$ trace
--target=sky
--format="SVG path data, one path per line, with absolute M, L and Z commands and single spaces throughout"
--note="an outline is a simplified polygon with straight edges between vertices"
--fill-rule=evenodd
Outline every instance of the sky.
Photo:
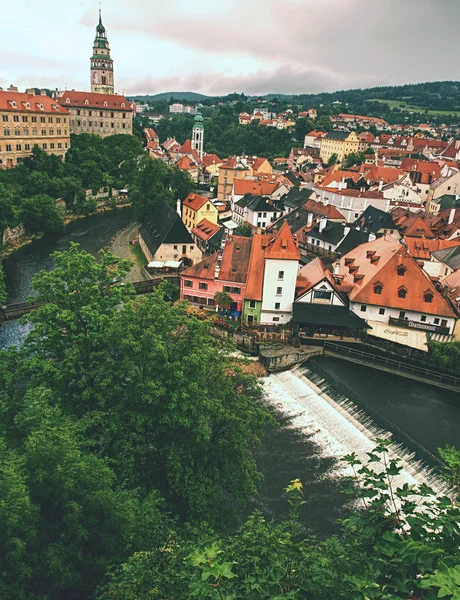
M 460 37 L 458 31 L 460 0 L 259 0 L 103 0 L 102 5 L 103 22 L 107 31 L 115 66 L 115 87 L 117 92 L 129 95 L 177 91 L 193 91 L 213 95 L 241 92 L 252 95 L 272 93 L 313 93 L 344 89 L 440 80 L 460 80 Z M 20 90 L 31 87 L 86 90 L 90 88 L 89 63 L 98 17 L 99 2 L 95 0 L 16 0 L 2 10 L 0 25 L 0 86 L 17 85 Z

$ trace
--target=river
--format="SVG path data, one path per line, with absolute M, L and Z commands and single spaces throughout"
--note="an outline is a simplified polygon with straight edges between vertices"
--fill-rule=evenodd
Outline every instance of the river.
M 278 414 L 280 426 L 270 431 L 257 455 L 259 467 L 264 476 L 260 496 L 251 507 L 259 507 L 268 517 L 286 517 L 289 508 L 283 490 L 293 478 L 299 477 L 304 483 L 306 505 L 303 516 L 306 530 L 322 536 L 335 530 L 335 520 L 345 515 L 347 508 L 346 499 L 340 493 L 340 478 L 346 471 L 340 462 L 340 457 L 350 452 L 357 452 L 362 458 L 373 446 L 373 440 L 379 435 L 386 435 L 360 411 L 351 413 L 339 398 L 330 397 L 317 388 L 307 367 L 266 377 L 264 387 L 267 401 Z M 447 443 L 460 446 L 458 427 L 460 423 L 460 395 L 332 358 L 319 357 L 315 360 L 327 371 L 433 453 Z M 130 208 L 95 215 L 69 225 L 64 233 L 38 240 L 14 253 L 3 262 L 7 279 L 8 303 L 24 301 L 31 293 L 32 276 L 39 270 L 51 268 L 50 254 L 54 251 L 67 249 L 72 241 L 78 242 L 83 249 L 95 255 L 100 248 L 107 248 L 116 233 L 125 228 L 134 219 Z M 394 451 L 404 462 L 404 482 L 433 481 L 433 475 L 402 447 L 395 447 Z M 0 325 L 0 348 L 21 344 L 27 333 L 27 327 L 18 321 Z

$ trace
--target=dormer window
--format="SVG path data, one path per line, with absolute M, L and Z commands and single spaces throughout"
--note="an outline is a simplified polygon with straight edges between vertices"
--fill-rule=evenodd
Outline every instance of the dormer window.
M 107 103 L 105 100 L 103 104 L 105 108 L 106 106 L 107 108 Z
M 121 103 L 121 108 L 125 108 L 125 103 Z
M 66 103 L 69 104 L 70 104 L 70 98 L 66 98 Z
M 404 299 L 405 299 L 407 294 L 407 290 L 404 286 L 400 286 L 402 287 L 398 288 L 398 297 Z
M 85 100 L 85 105 L 88 105 L 89 103 L 88 99 Z
M 398 265 L 397 270 L 398 277 L 399 276 L 404 276 L 407 269 L 406 268 L 404 265 Z
M 434 295 L 431 290 L 428 290 L 424 292 L 424 301 L 428 303 L 432 303 L 434 296 Z
M 374 293 L 378 295 L 381 295 L 383 289 L 383 285 L 379 282 L 374 285 Z

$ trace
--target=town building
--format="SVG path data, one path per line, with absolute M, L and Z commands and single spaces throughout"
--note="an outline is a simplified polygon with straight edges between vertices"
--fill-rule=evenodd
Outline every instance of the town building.
M 218 250 L 221 246 L 222 240 L 225 235 L 225 228 L 219 224 L 213 223 L 205 218 L 192 229 L 191 234 L 199 249 L 205 254 L 209 254 Z
M 192 265 L 201 261 L 202 257 L 202 252 L 193 239 L 183 223 L 178 213 L 164 202 L 160 202 L 155 208 L 155 213 L 150 220 L 143 222 L 139 229 L 138 236 L 140 246 L 149 263 L 154 262 L 181 262 L 185 265 Z
M 210 222 L 216 224 L 218 223 L 218 210 L 209 198 L 194 193 L 190 193 L 183 202 L 182 207 L 182 220 L 190 232 L 204 219 L 206 219 Z
M 248 176 L 255 176 L 261 174 L 272 174 L 272 168 L 268 160 L 260 157 L 233 156 L 228 158 L 224 163 L 219 166 L 218 187 L 218 193 L 217 198 L 220 200 L 226 200 L 230 199 L 233 187 L 234 180 L 242 179 Z
M 123 96 L 113 94 L 93 93 L 77 91 L 65 91 L 58 94 L 58 101 L 61 106 L 70 111 L 70 132 L 74 134 L 91 133 L 104 137 L 117 134 L 127 134 L 132 135 L 133 109 L 133 104 Z
M 230 232 L 223 241 L 221 249 L 193 266 L 181 272 L 180 277 L 180 300 L 186 300 L 193 304 L 205 307 L 214 307 L 214 297 L 217 292 L 224 292 L 230 295 L 232 299 L 230 310 L 239 315 L 242 309 L 252 243 L 252 239 L 242 236 L 233 236 Z
M 369 241 L 369 234 L 365 232 L 355 228 L 351 228 L 343 223 L 335 221 L 329 221 L 323 216 L 318 223 L 306 234 L 306 239 L 307 249 L 316 254 L 323 255 L 331 255 L 336 254 L 343 255 L 362 243 Z M 370 234 L 373 238 L 373 234 Z
M 351 309 L 370 324 L 383 323 L 404 329 L 412 329 L 447 335 L 452 335 L 457 317 L 448 300 L 442 296 L 427 273 L 421 268 L 403 245 L 392 236 L 386 235 L 373 241 L 360 245 L 341 258 L 334 273 L 340 280 L 341 288 L 347 291 Z
M 246 194 L 232 205 L 232 217 L 235 222 L 241 224 L 246 222 L 255 227 L 264 229 L 270 224 L 274 222 L 282 213 L 281 209 L 274 205 L 267 197 L 250 194 Z
M 320 149 L 322 137 L 327 133 L 321 131 L 313 130 L 305 135 L 304 142 L 304 148 L 315 148 Z
M 326 204 L 331 204 L 340 211 L 349 223 L 356 221 L 368 206 L 373 206 L 388 213 L 391 202 L 390 199 L 384 197 L 382 191 L 374 191 L 362 189 L 339 189 L 316 186 L 312 187 L 317 196 L 317 199 Z
M 37 96 L 32 88 L 21 94 L 16 87 L 12 86 L 7 90 L 0 90 L 0 168 L 4 169 L 13 167 L 23 162 L 24 158 L 30 156 L 35 145 L 49 154 L 55 154 L 63 159 L 70 145 L 70 112 L 44 93 Z
M 99 22 L 96 28 L 96 35 L 93 46 L 93 52 L 90 60 L 91 70 L 91 93 L 114 95 L 114 71 L 113 60 L 111 57 L 109 44 L 106 30 L 102 23 L 101 10 L 99 10 Z
M 203 118 L 200 111 L 201 105 L 199 104 L 197 108 L 197 113 L 194 119 L 194 123 L 192 131 L 192 149 L 196 151 L 201 162 L 204 152 L 204 129 Z
M 341 163 L 348 155 L 358 152 L 359 144 L 358 138 L 355 132 L 353 132 L 334 130 L 327 133 L 321 138 L 320 151 L 320 159 L 326 164 L 333 155 L 337 155 L 337 162 Z

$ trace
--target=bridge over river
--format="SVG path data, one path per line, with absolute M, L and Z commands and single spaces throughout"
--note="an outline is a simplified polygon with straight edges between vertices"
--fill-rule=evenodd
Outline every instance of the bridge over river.
M 0 307 L 0 323 L 19 318 L 42 306 L 42 303 L 34 302 L 24 302 L 7 305 L 4 307 Z M 137 295 L 149 293 L 164 281 L 168 281 L 178 287 L 179 285 L 179 277 L 177 273 L 169 273 L 146 280 L 133 283 Z

